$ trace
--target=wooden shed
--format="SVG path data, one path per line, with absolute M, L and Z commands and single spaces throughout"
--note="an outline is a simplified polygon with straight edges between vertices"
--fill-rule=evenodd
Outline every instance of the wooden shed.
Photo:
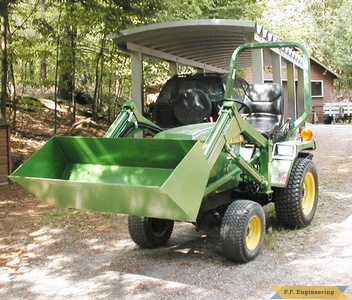
M 11 165 L 10 144 L 10 129 L 9 125 L 5 120 L 1 119 L 0 120 L 0 185 L 3 184 L 7 184 L 8 182 L 8 177 L 6 177 L 10 174 L 11 170 Z

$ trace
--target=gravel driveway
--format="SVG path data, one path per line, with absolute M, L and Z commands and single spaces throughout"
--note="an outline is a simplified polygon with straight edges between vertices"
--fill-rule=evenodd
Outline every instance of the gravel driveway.
M 311 125 L 318 148 L 313 159 L 318 169 L 320 185 L 320 198 L 316 217 L 308 228 L 297 230 L 288 230 L 279 226 L 273 217 L 273 207 L 266 208 L 267 218 L 267 233 L 263 249 L 256 259 L 246 264 L 235 264 L 224 257 L 219 246 L 217 229 L 210 232 L 198 231 L 190 224 L 176 223 L 174 232 L 167 246 L 156 250 L 139 249 L 129 238 L 126 216 L 54 208 L 46 205 L 14 184 L 0 187 L 0 299 L 195 299 L 270 299 L 275 293 L 271 286 L 290 285 L 349 286 L 345 292 L 348 297 L 352 298 L 352 150 L 352 125 L 336 125 Z

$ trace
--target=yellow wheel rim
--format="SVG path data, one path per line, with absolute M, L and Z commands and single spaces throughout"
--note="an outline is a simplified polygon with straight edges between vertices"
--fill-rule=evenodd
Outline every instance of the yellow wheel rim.
M 262 233 L 262 225 L 261 218 L 257 215 L 253 215 L 250 219 L 248 223 L 246 235 L 246 244 L 247 248 L 251 251 L 255 249 L 258 245 L 260 241 Z
M 313 209 L 315 201 L 315 189 L 316 191 L 315 184 L 315 180 L 314 175 L 310 172 L 309 172 L 305 175 L 302 188 L 302 210 L 304 215 L 309 215 Z

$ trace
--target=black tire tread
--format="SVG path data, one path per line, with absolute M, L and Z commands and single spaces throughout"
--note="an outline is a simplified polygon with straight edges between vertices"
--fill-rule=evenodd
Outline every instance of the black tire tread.
M 258 255 L 263 243 L 265 232 L 265 217 L 263 209 L 260 204 L 249 200 L 236 200 L 228 208 L 224 216 L 221 227 L 220 234 L 222 248 L 225 255 L 231 260 L 237 262 L 247 262 L 253 259 Z M 248 215 L 253 215 L 253 211 L 260 215 L 262 222 L 263 228 L 261 240 L 256 249 L 252 251 L 248 251 L 245 242 L 245 235 L 244 230 L 246 230 L 250 216 Z
M 315 165 L 311 160 L 304 158 L 296 158 L 291 171 L 288 184 L 286 188 L 279 188 L 275 189 L 274 194 L 275 209 L 277 218 L 279 222 L 286 226 L 290 228 L 302 228 L 308 226 L 312 220 L 314 216 L 316 208 L 317 202 L 318 187 L 318 183 Z M 315 176 L 316 182 L 316 202 L 311 213 L 311 218 L 306 219 L 303 215 L 301 204 L 301 194 L 300 196 L 302 182 L 306 173 L 308 169 L 312 170 Z
M 128 216 L 128 227 L 130 235 L 133 241 L 138 245 L 143 248 L 156 248 L 163 245 L 167 243 L 172 233 L 174 225 L 174 221 L 170 221 L 171 225 L 169 229 L 163 236 L 159 237 L 155 236 L 151 230 L 150 221 L 151 223 L 152 218 L 147 217 L 133 216 Z

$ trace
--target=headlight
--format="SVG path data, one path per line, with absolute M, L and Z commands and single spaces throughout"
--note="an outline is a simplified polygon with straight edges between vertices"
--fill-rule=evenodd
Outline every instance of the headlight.
M 294 157 L 296 153 L 296 149 L 295 145 L 277 144 L 274 150 L 274 156 L 287 157 Z

